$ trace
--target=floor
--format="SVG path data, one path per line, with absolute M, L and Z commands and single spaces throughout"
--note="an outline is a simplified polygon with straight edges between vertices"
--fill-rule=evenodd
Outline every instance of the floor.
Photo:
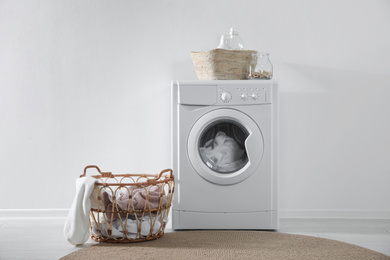
M 42 260 L 47 259 L 58 259 L 77 250 L 95 244 L 92 240 L 80 247 L 75 247 L 69 244 L 63 236 L 62 231 L 65 218 L 51 218 L 49 219 L 0 219 L 0 259 L 8 260 L 17 259 L 38 259 Z M 368 220 L 346 219 L 281 219 L 279 232 L 313 236 L 342 241 L 354 244 L 386 254 L 390 256 L 390 220 Z M 165 232 L 172 232 L 172 228 L 168 227 Z

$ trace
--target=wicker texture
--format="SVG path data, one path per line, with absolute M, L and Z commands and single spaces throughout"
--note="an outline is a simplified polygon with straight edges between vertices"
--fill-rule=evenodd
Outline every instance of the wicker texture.
M 251 59 L 251 54 L 257 53 L 257 51 L 247 50 L 233 50 L 215 49 L 205 52 L 191 52 L 192 60 L 199 80 L 242 80 L 247 79 L 248 70 L 250 65 L 255 66 L 255 60 Z
M 172 200 L 174 189 L 174 177 L 171 169 L 167 169 L 156 175 L 152 174 L 113 174 L 110 172 L 101 172 L 97 166 L 92 165 L 85 168 L 82 177 L 86 175 L 87 169 L 94 168 L 101 174 L 91 176 L 97 179 L 92 196 L 91 200 L 96 201 L 97 206 L 91 208 L 90 215 L 90 222 L 91 238 L 96 241 L 101 242 L 126 243 L 137 242 L 156 239 L 163 236 Z

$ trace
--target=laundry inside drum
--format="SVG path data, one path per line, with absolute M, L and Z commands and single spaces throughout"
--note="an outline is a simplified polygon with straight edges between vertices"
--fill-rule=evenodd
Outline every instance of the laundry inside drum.
M 225 174 L 236 172 L 243 168 L 248 162 L 248 158 L 245 147 L 245 141 L 249 135 L 248 131 L 243 126 L 237 122 L 232 120 L 219 120 L 207 127 L 205 129 L 202 133 L 199 140 L 199 153 L 202 160 L 209 168 L 218 173 Z

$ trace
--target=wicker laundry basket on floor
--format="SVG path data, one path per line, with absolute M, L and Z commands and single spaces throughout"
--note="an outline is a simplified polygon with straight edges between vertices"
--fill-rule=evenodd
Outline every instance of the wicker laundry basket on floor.
M 246 80 L 249 72 L 249 66 L 256 66 L 256 59 L 253 59 L 251 55 L 259 52 L 251 50 L 232 50 L 218 49 L 214 49 L 209 51 L 203 52 L 191 52 L 192 60 L 199 80 Z
M 92 239 L 99 242 L 128 243 L 144 241 L 156 239 L 163 236 L 166 225 L 174 191 L 174 177 L 171 169 L 162 170 L 160 174 L 113 174 L 110 172 L 101 172 L 97 166 L 91 165 L 84 168 L 84 174 L 79 177 L 86 177 L 87 169 L 94 168 L 99 172 L 99 175 L 93 175 L 97 180 L 91 196 L 90 227 Z

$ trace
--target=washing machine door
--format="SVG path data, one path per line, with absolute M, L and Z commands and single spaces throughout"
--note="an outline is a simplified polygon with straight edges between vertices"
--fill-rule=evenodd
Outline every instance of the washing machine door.
M 247 115 L 235 109 L 218 109 L 207 113 L 197 120 L 190 131 L 188 139 L 187 149 L 190 162 L 199 175 L 213 183 L 221 185 L 228 185 L 238 183 L 249 177 L 258 167 L 262 159 L 264 147 L 262 134 L 257 124 Z

